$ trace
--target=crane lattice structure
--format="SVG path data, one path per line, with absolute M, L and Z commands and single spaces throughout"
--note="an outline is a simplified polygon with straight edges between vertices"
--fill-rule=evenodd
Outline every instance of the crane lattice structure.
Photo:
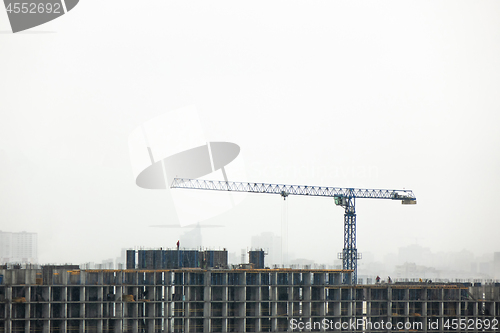
M 343 207 L 345 211 L 344 216 L 344 248 L 337 258 L 342 259 L 344 270 L 353 270 L 352 279 L 352 283 L 357 284 L 357 260 L 361 258 L 357 251 L 356 244 L 356 223 L 355 200 L 359 198 L 385 199 L 398 200 L 405 204 L 416 204 L 416 198 L 411 190 L 366 189 L 314 186 L 259 183 L 243 182 L 221 181 L 194 179 L 180 178 L 175 178 L 172 183 L 171 188 L 177 188 L 221 191 L 255 193 L 279 194 L 285 199 L 290 195 L 297 195 L 321 197 L 333 197 L 336 205 Z

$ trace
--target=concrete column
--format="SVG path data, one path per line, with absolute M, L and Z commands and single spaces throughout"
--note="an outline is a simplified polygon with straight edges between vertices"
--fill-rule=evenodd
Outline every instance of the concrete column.
M 27 303 L 25 305 L 25 318 L 29 320 L 30 316 L 31 298 L 31 287 L 28 283 L 25 288 L 25 298 Z M 29 327 L 29 322 L 28 324 L 28 329 Z
M 292 319 L 293 313 L 293 273 L 287 273 L 288 277 L 287 280 L 288 284 L 287 289 L 288 298 L 287 303 L 287 315 L 286 313 L 287 321 L 287 326 L 291 319 Z
M 165 328 L 167 332 L 172 332 L 173 330 L 173 319 L 172 321 L 173 313 L 173 307 L 172 292 L 173 288 L 172 285 L 171 272 L 165 274 L 168 275 L 167 282 L 166 280 L 167 285 L 165 287 L 165 300 L 164 307 L 165 305 L 164 312 L 164 320 Z
M 393 305 L 392 300 L 392 289 L 389 285 L 387 288 L 387 298 L 388 302 L 387 307 L 387 317 L 389 321 L 392 321 L 392 315 L 393 311 L 392 306 Z
M 227 272 L 223 274 L 222 279 L 222 285 L 223 283 L 222 290 L 222 302 L 223 300 L 222 309 L 222 318 L 223 316 L 222 323 L 222 332 L 227 332 L 228 330 L 228 301 L 228 289 L 227 285 L 228 277 L 227 279 L 228 274 Z
M 8 285 L 5 289 L 5 313 L 6 317 L 5 322 L 5 332 L 12 332 L 12 287 Z M 6 271 L 6 273 L 4 276 L 5 280 L 4 284 L 11 283 L 10 277 L 8 277 L 10 271 Z
M 183 300 L 184 310 L 185 322 L 184 320 L 185 326 L 185 331 L 188 332 L 190 331 L 191 320 L 189 319 L 191 315 L 191 304 L 187 301 L 191 300 L 191 287 L 185 284 L 184 285 L 184 293 Z M 184 281 L 189 281 L 186 277 L 187 274 L 188 276 L 188 273 L 184 273 Z
M 62 325 L 62 329 L 61 327 L 62 332 L 66 332 L 67 330 L 67 300 L 64 300 L 64 302 L 62 305 L 62 316 L 63 320 Z M 66 287 L 63 289 L 67 289 Z
M 354 289 L 350 288 L 348 290 L 348 312 L 348 316 L 353 316 L 354 312 L 355 314 L 354 301 Z
M 327 316 L 326 315 L 326 291 L 324 287 L 320 289 L 320 299 L 322 303 L 321 304 L 320 311 L 319 315 L 323 317 Z M 322 283 L 324 286 L 325 282 L 324 279 L 323 279 Z
M 103 331 L 103 324 L 102 313 L 101 314 L 101 318 L 97 320 L 97 329 L 98 333 L 102 333 Z M 102 308 L 103 305 L 101 304 L 103 303 L 99 304 L 99 306 L 102 312 Z
M 81 287 L 80 288 L 80 317 L 84 319 L 86 315 L 85 310 L 85 287 L 83 286 Z M 85 331 L 85 320 L 83 319 L 80 322 L 79 333 L 84 333 Z
M 69 276 L 70 276 L 67 270 L 61 270 L 59 274 L 61 275 L 61 281 L 60 281 L 64 286 L 68 285 L 69 280 Z
M 132 320 L 132 331 L 134 332 L 138 332 L 138 320 Z M 134 317 L 137 317 L 137 307 L 135 307 L 135 313 Z
M 346 278 L 348 282 L 348 284 L 352 284 L 352 277 L 353 273 L 344 273 L 346 276 Z
M 28 285 L 36 284 L 36 276 L 37 270 L 35 269 L 27 269 L 26 272 L 25 280 L 25 284 Z
M 310 317 L 311 315 L 311 273 L 307 272 L 302 274 L 303 278 L 304 285 L 303 286 L 303 302 L 302 311 L 303 311 L 302 315 L 305 317 Z
M 115 321 L 114 333 L 123 333 L 123 319 L 120 318 Z
M 405 290 L 405 297 L 404 295 L 405 302 L 405 306 L 404 313 L 407 318 L 408 318 L 409 314 L 409 290 L 407 287 Z
M 154 286 L 150 286 L 146 287 L 148 291 L 148 298 L 151 302 L 146 302 L 146 313 L 149 318 L 148 321 L 148 333 L 154 333 L 155 329 L 156 321 L 155 317 L 158 312 L 159 307 L 161 307 L 161 303 L 157 303 L 155 302 L 161 300 L 161 290 L 155 287 L 157 282 L 156 279 L 156 274 L 154 274 L 153 280 Z
M 277 272 L 272 272 L 270 275 L 271 282 L 270 291 L 271 317 L 272 315 L 271 322 L 271 331 L 275 332 L 278 330 L 277 307 L 278 296 L 277 279 Z
M 236 323 L 237 327 L 237 332 L 244 332 L 246 331 L 245 324 L 245 318 L 243 317 L 244 318 L 239 318 Z
M 204 306 L 203 313 L 203 328 L 204 332 L 210 332 L 211 330 L 211 309 L 212 293 L 211 276 L 211 272 L 207 271 L 204 275 L 204 297 L 203 302 L 204 300 L 203 308 Z
M 427 332 L 428 326 L 427 328 L 428 323 L 427 308 L 427 288 L 422 289 L 422 293 L 424 293 L 422 299 L 422 314 L 421 314 L 423 318 L 423 331 L 424 333 Z
M 262 306 L 262 294 L 261 289 L 262 285 L 261 280 L 261 274 L 257 274 L 257 284 L 256 286 L 257 290 L 256 301 L 257 299 L 256 307 L 255 312 L 256 310 L 256 316 L 257 318 L 255 322 L 255 331 L 257 332 L 261 332 Z
M 43 303 L 42 314 L 43 318 L 50 318 L 51 310 L 51 300 L 52 302 L 51 295 L 51 288 L 53 287 L 47 286 L 42 291 L 43 299 L 49 303 Z M 44 325 L 44 333 L 46 328 L 46 332 L 48 332 L 50 328 L 50 320 L 46 321 L 47 325 Z
M 147 318 L 146 320 L 147 326 L 147 332 L 150 333 L 154 333 L 155 331 L 155 319 L 151 318 Z
M 242 316 L 243 317 L 237 321 L 239 321 L 239 325 L 238 326 L 239 332 L 245 332 L 246 330 L 246 319 L 245 319 L 247 315 L 246 312 L 247 308 L 246 306 L 246 302 L 242 302 L 240 306 L 240 316 Z M 246 272 L 244 272 L 240 274 L 240 285 L 243 287 L 238 288 L 239 292 L 239 300 L 244 301 L 242 300 L 246 300 Z
M 367 299 L 366 308 L 366 312 L 367 316 L 370 316 L 372 311 L 371 306 L 371 289 L 369 289 L 367 290 L 367 294 L 366 301 Z

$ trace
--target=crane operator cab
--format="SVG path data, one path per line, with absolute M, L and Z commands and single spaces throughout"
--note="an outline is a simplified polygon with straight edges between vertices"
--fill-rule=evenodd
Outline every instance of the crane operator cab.
M 346 206 L 347 204 L 347 199 L 344 197 L 339 196 L 335 196 L 334 199 L 335 204 L 338 206 Z

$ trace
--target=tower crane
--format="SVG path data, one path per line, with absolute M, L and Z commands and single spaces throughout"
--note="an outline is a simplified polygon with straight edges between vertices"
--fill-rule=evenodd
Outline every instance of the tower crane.
M 353 270 L 351 283 L 357 284 L 357 260 L 361 259 L 356 247 L 356 221 L 355 202 L 357 198 L 385 199 L 394 200 L 398 200 L 405 204 L 416 204 L 416 198 L 411 190 L 366 189 L 354 188 L 327 187 L 319 186 L 292 185 L 243 182 L 221 181 L 181 178 L 175 178 L 172 183 L 171 188 L 177 188 L 220 191 L 275 194 L 279 194 L 285 199 L 290 195 L 297 195 L 321 197 L 333 197 L 336 205 L 343 207 L 345 211 L 344 216 L 344 247 L 342 253 L 338 253 L 338 258 L 342 260 L 344 270 Z

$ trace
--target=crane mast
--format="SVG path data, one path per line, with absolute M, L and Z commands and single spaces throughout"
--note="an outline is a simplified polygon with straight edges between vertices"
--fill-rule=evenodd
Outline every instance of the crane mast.
M 351 283 L 357 284 L 357 260 L 362 258 L 357 252 L 356 241 L 356 221 L 355 202 L 356 198 L 364 198 L 381 199 L 398 200 L 405 204 L 416 204 L 416 198 L 411 190 L 366 189 L 316 186 L 275 184 L 263 183 L 240 182 L 179 178 L 175 178 L 172 183 L 171 188 L 178 188 L 237 192 L 256 193 L 279 194 L 285 199 L 290 195 L 316 196 L 323 197 L 330 197 L 334 198 L 335 204 L 344 208 L 344 248 L 337 258 L 342 259 L 344 270 L 353 270 L 352 279 Z

